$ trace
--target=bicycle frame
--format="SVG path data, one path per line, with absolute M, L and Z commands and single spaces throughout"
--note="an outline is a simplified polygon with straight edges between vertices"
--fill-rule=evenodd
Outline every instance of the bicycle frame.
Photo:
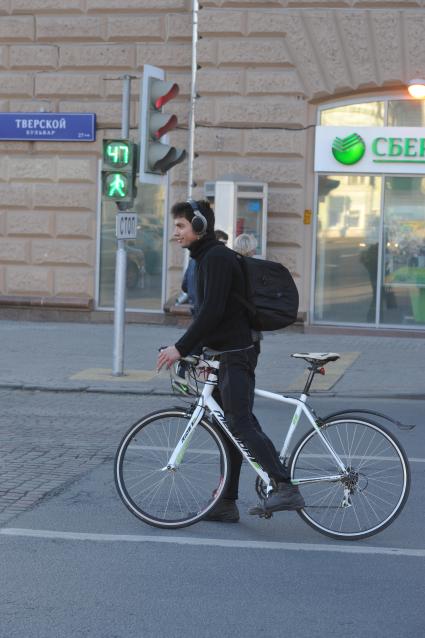
M 162 468 L 163 471 L 176 469 L 182 461 L 194 430 L 203 417 L 206 411 L 212 414 L 219 426 L 231 440 L 267 487 L 271 489 L 270 477 L 242 442 L 232 434 L 226 422 L 222 409 L 212 397 L 213 390 L 217 380 L 218 361 L 206 361 L 205 364 L 210 371 L 202 392 L 198 398 L 187 426 L 172 454 L 166 466 Z M 289 428 L 284 440 L 280 455 L 281 461 L 287 457 L 291 441 L 301 415 L 304 414 L 318 434 L 324 445 L 332 456 L 340 470 L 345 473 L 347 468 L 321 432 L 315 418 L 306 404 L 307 395 L 303 393 L 298 399 L 255 388 L 255 395 L 280 402 L 296 406 Z M 331 482 L 340 481 L 341 474 L 310 478 L 298 478 L 292 482 L 298 485 L 316 482 Z

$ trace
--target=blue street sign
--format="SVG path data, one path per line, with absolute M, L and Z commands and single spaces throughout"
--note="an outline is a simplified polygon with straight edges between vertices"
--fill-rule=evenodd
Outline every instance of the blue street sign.
M 56 113 L 34 112 L 27 113 L 19 112 L 0 113 L 0 140 L 51 141 L 95 141 L 95 129 L 96 117 L 95 113 Z

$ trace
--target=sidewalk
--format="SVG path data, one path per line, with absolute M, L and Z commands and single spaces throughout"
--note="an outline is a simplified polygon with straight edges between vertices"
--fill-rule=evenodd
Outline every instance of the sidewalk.
M 0 321 L 0 329 L 2 338 L 0 378 L 0 387 L 63 391 L 80 391 L 147 394 L 167 394 L 171 393 L 168 373 L 164 372 L 158 375 L 154 369 L 159 346 L 174 343 L 182 332 L 182 328 L 167 326 L 133 324 L 126 326 L 124 365 L 125 377 L 112 377 L 113 326 L 101 324 L 51 323 Z M 423 372 L 425 353 L 425 339 L 416 338 L 347 335 L 304 334 L 289 330 L 278 333 L 266 333 L 262 345 L 262 352 L 257 369 L 257 387 L 279 392 L 301 391 L 304 366 L 303 360 L 294 360 L 289 355 L 294 352 L 337 352 L 342 355 L 340 362 L 327 364 L 327 375 L 318 377 L 312 388 L 313 392 L 335 396 L 425 398 L 425 382 Z

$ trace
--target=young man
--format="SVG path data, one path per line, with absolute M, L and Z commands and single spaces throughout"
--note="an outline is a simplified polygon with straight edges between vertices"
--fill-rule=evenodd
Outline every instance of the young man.
M 221 353 L 217 390 L 214 396 L 222 405 L 229 428 L 236 437 L 240 439 L 272 479 L 274 488 L 266 502 L 249 511 L 256 515 L 265 509 L 269 512 L 303 508 L 304 501 L 297 487 L 291 484 L 287 470 L 282 465 L 270 439 L 265 435 L 252 411 L 254 398 L 255 372 L 258 354 L 253 344 L 247 311 L 234 293 L 245 294 L 244 276 L 235 253 L 214 237 L 214 213 L 207 201 L 194 202 L 190 200 L 173 205 L 171 212 L 174 220 L 174 236 L 181 247 L 188 249 L 197 266 L 198 311 L 193 321 L 182 337 L 173 345 L 161 350 L 156 364 L 159 371 L 165 364 L 168 368 L 181 357 L 189 354 L 197 346 L 201 345 Z M 224 522 L 238 522 L 239 512 L 236 504 L 242 456 L 229 440 L 231 473 L 226 493 L 206 519 Z
M 198 308 L 197 293 L 196 270 L 196 261 L 190 257 L 188 265 L 184 274 L 181 288 L 183 292 L 187 293 L 188 299 L 188 303 L 192 305 L 191 312 L 192 315 L 196 315 Z M 222 230 L 216 229 L 214 232 L 215 238 L 226 245 L 228 240 L 228 234 Z

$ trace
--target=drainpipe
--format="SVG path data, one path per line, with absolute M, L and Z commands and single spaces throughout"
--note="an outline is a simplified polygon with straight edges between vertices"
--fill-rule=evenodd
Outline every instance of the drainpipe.
M 196 77 L 198 68 L 197 63 L 198 22 L 199 0 L 193 0 L 192 5 L 192 53 L 191 76 L 190 109 L 188 131 L 188 171 L 187 194 L 188 199 L 192 197 L 193 188 L 195 185 L 193 175 L 193 168 L 195 152 L 194 153 L 195 139 L 195 106 L 197 97 L 196 86 Z M 183 277 L 189 262 L 189 251 L 185 250 L 184 253 L 182 277 Z
M 199 0 L 193 0 L 192 5 L 192 54 L 191 77 L 190 109 L 189 124 L 188 157 L 188 177 L 187 194 L 188 198 L 192 198 L 192 192 L 194 185 L 193 173 L 195 137 L 195 106 L 197 95 L 196 91 L 197 59 L 198 25 Z

